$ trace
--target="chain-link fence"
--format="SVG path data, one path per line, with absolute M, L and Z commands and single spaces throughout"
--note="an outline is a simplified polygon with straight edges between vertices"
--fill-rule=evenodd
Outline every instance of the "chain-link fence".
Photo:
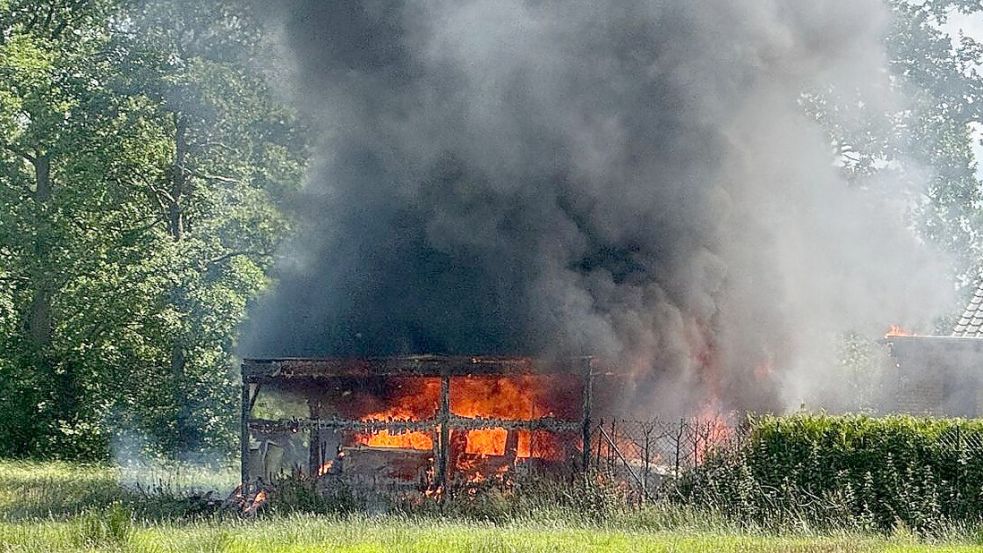
M 590 463 L 595 469 L 630 482 L 644 492 L 656 491 L 666 479 L 678 477 L 682 473 L 700 464 L 713 451 L 722 448 L 738 447 L 748 434 L 747 426 L 727 417 L 715 416 L 676 420 L 654 419 L 650 420 L 602 419 L 595 421 L 591 437 L 591 456 Z
M 983 435 L 975 432 L 965 432 L 958 425 L 941 434 L 937 441 L 939 447 L 947 449 L 957 453 L 976 454 L 983 454 Z

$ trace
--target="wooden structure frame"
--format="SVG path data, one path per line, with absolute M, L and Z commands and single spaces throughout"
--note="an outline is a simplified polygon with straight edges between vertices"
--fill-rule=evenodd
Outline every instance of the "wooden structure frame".
M 586 470 L 590 466 L 591 415 L 594 372 L 594 359 L 588 356 L 547 361 L 528 357 L 419 355 L 415 356 L 360 358 L 299 358 L 245 359 L 241 366 L 242 383 L 241 394 L 241 479 L 243 490 L 248 490 L 252 477 L 249 471 L 249 443 L 252 430 L 267 432 L 308 430 L 317 434 L 321 429 L 346 430 L 372 433 L 381 431 L 398 432 L 416 431 L 431 432 L 437 437 L 437 451 L 434 483 L 439 486 L 447 484 L 449 436 L 451 428 L 474 429 L 495 428 L 581 433 L 582 443 L 581 469 Z M 358 420 L 333 417 L 322 418 L 313 409 L 311 417 L 304 419 L 270 420 L 252 418 L 251 413 L 262 385 L 290 381 L 312 383 L 334 378 L 435 377 L 441 379 L 439 403 L 434 418 L 419 420 Z M 453 377 L 494 376 L 507 377 L 525 375 L 570 375 L 581 379 L 582 398 L 578 420 L 565 420 L 549 417 L 527 420 L 464 417 L 455 415 L 450 410 L 450 390 Z M 312 439 L 310 457 L 312 474 L 320 456 Z

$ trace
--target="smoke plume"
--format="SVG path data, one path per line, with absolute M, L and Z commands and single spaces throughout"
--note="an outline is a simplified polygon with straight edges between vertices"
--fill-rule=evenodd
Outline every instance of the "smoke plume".
M 288 91 L 319 135 L 318 156 L 298 207 L 302 231 L 283 253 L 275 288 L 253 310 L 243 337 L 242 353 L 253 355 L 375 355 L 403 353 L 598 355 L 626 372 L 625 404 L 666 411 L 714 400 L 726 408 L 780 409 L 814 384 L 831 378 L 832 336 L 849 328 L 875 333 L 891 322 L 923 317 L 943 299 L 937 265 L 923 251 L 880 195 L 850 186 L 838 175 L 829 141 L 801 105 L 804 91 L 863 91 L 864 97 L 891 104 L 881 38 L 888 14 L 877 0 L 658 1 L 445 0 L 337 2 L 287 1 L 276 10 L 285 57 L 293 64 Z

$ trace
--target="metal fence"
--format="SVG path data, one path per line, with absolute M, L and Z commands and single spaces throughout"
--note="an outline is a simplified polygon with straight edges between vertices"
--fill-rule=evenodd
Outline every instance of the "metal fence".
M 976 432 L 964 432 L 960 427 L 956 426 L 940 435 L 937 441 L 939 447 L 958 453 L 963 452 L 967 454 L 983 454 L 983 435 Z
M 635 486 L 644 496 L 656 493 L 667 479 L 673 479 L 698 466 L 712 453 L 739 449 L 750 435 L 751 425 L 745 420 L 736 420 L 731 417 L 720 416 L 673 420 L 657 419 L 649 420 L 603 419 L 592 422 L 590 467 Z M 944 456 L 960 460 L 960 467 L 966 459 L 983 457 L 983 433 L 967 430 L 954 425 L 924 445 Z M 861 436 L 861 447 L 875 447 L 874 443 L 867 443 L 868 437 Z
M 675 478 L 687 470 L 699 465 L 714 451 L 724 448 L 739 447 L 748 434 L 748 427 L 726 417 L 703 417 L 699 418 L 673 420 L 655 419 L 645 421 L 621 419 L 600 419 L 594 423 L 591 438 L 591 467 L 635 485 L 643 492 L 651 492 L 658 489 L 667 478 Z

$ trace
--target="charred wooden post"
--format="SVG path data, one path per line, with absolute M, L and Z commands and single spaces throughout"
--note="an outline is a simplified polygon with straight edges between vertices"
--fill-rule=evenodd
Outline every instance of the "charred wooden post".
M 644 431 L 643 463 L 643 480 L 647 491 L 650 479 L 650 453 L 651 437 L 654 427 L 652 426 L 647 426 Z
M 436 484 L 441 487 L 445 487 L 447 479 L 449 452 L 450 426 L 450 402 L 449 398 L 450 388 L 450 377 L 444 374 L 441 379 L 440 401 L 438 415 L 439 432 L 437 457 Z
M 243 497 L 248 493 L 249 473 L 249 445 L 250 435 L 249 424 L 250 412 L 252 405 L 250 394 L 249 382 L 246 373 L 246 367 L 244 363 L 241 367 L 241 377 L 242 381 L 241 390 L 241 434 L 240 438 L 241 442 L 240 458 L 241 462 L 241 490 Z
M 251 394 L 251 398 L 249 404 L 249 409 L 251 413 L 251 411 L 255 405 L 260 393 L 263 384 L 255 384 L 255 388 Z
M 518 431 L 514 429 L 509 429 L 507 433 L 504 455 L 507 465 L 514 466 L 518 453 Z M 532 448 L 532 438 L 530 438 L 530 448 Z
M 585 473 L 589 470 L 591 450 L 590 440 L 591 430 L 591 409 L 593 378 L 591 358 L 587 356 L 584 360 L 583 372 L 582 401 L 582 468 Z
M 321 449 L 321 426 L 319 423 L 321 415 L 321 406 L 319 401 L 308 399 L 308 406 L 311 420 L 315 422 L 309 432 L 309 470 L 308 474 L 313 477 L 317 476 L 324 461 Z

